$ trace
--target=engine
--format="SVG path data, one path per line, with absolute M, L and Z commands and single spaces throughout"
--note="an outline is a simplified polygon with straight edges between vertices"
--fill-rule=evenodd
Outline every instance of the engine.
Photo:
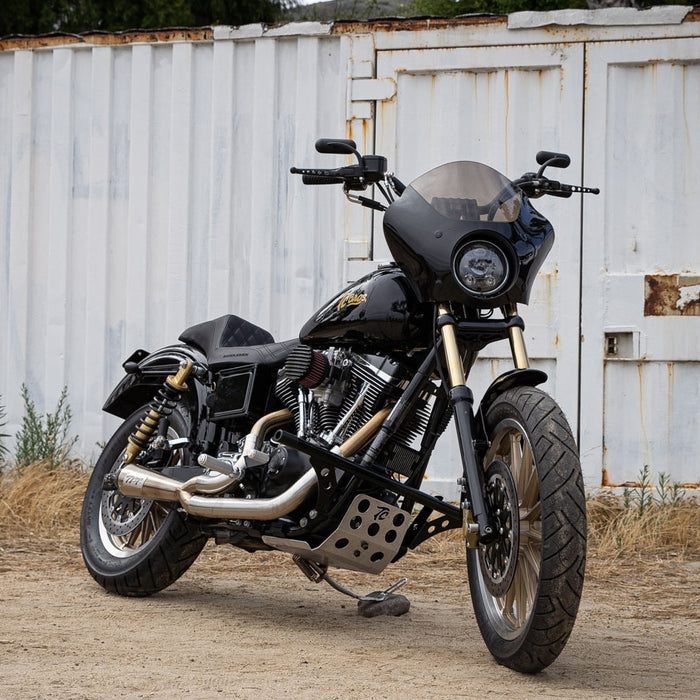
M 344 443 L 369 421 L 377 412 L 394 404 L 404 391 L 413 376 L 409 368 L 403 367 L 387 356 L 355 353 L 345 348 L 331 348 L 320 352 L 302 344 L 293 350 L 279 374 L 275 388 L 277 399 L 293 414 L 297 435 L 329 450 Z M 249 455 L 230 495 L 252 499 L 262 497 L 272 498 L 280 495 L 312 467 L 308 456 L 299 451 L 272 443 L 265 443 L 262 452 L 255 450 Z M 420 451 L 413 446 L 416 438 L 423 435 L 430 418 L 436 390 L 431 382 L 428 387 L 413 403 L 408 417 L 385 442 L 374 464 L 381 464 L 388 472 L 410 477 L 420 458 Z M 225 464 L 238 465 L 244 450 L 244 440 L 239 437 L 234 450 L 233 443 L 218 452 L 219 469 Z M 449 418 L 448 414 L 439 429 L 443 430 Z
M 341 444 L 355 433 L 379 410 L 394 403 L 408 384 L 412 374 L 388 357 L 379 355 L 360 355 L 344 348 L 331 348 L 320 353 L 304 345 L 300 345 L 292 352 L 282 371 L 276 387 L 276 395 L 294 415 L 298 434 L 330 449 Z M 390 465 L 393 471 L 405 474 L 418 454 L 410 448 L 414 440 L 425 429 L 430 413 L 431 395 L 426 392 L 412 409 L 411 416 L 392 438 L 386 459 L 396 461 L 396 465 Z

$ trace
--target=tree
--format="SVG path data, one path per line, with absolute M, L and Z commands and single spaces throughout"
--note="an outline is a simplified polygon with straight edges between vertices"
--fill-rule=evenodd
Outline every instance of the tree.
M 172 27 L 208 26 L 214 24 L 238 25 L 257 22 L 271 23 L 282 20 L 284 11 L 295 3 L 291 0 L 1 0 L 0 5 L 0 36 L 12 34 L 39 34 L 57 31 L 75 33 L 85 32 L 93 30 L 118 31 L 129 29 L 150 29 Z

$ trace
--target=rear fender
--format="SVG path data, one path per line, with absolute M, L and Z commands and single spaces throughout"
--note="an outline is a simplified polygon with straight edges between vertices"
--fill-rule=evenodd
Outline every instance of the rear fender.
M 140 349 L 136 351 L 122 364 L 127 373 L 113 390 L 103 406 L 104 411 L 121 418 L 125 419 L 141 406 L 150 403 L 168 375 L 175 374 L 181 362 L 189 360 L 200 366 L 207 366 L 206 359 L 202 353 L 186 345 L 172 345 L 150 353 Z M 188 390 L 183 397 L 198 416 L 206 398 L 206 389 L 201 382 L 192 377 L 188 382 Z

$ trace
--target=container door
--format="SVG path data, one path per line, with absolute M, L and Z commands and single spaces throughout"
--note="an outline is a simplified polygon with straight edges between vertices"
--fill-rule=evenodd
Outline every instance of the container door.
M 585 203 L 584 230 L 595 234 L 583 242 L 581 448 L 587 469 L 603 468 L 599 482 L 621 484 L 638 480 L 642 469 L 648 465 L 654 482 L 662 471 L 678 482 L 700 482 L 700 470 L 696 456 L 700 422 L 697 409 L 700 396 L 700 134 L 700 38 L 590 45 L 587 58 L 585 180 L 602 188 L 604 195 Z
M 583 48 L 579 45 L 548 45 L 445 49 L 380 51 L 377 57 L 377 84 L 385 93 L 377 103 L 375 152 L 387 156 L 397 176 L 406 183 L 441 163 L 457 160 L 482 161 L 513 178 L 536 168 L 535 154 L 540 149 L 562 151 L 571 155 L 572 163 L 568 170 L 549 173 L 567 182 L 580 182 L 582 170 L 581 146 L 583 85 Z M 533 367 L 544 369 L 550 377 L 544 388 L 559 400 L 575 432 L 578 418 L 579 336 L 580 197 L 568 199 L 544 198 L 535 204 L 552 222 L 557 233 L 556 243 L 533 289 L 530 306 L 520 308 L 526 324 L 526 340 Z M 486 348 L 470 378 L 477 402 L 492 379 L 513 366 L 507 341 Z M 442 440 L 447 444 L 433 460 L 429 470 L 430 486 L 450 496 L 456 495 L 455 479 L 460 470 L 456 441 Z M 381 230 L 381 217 L 377 217 L 374 232 L 373 260 L 390 259 Z

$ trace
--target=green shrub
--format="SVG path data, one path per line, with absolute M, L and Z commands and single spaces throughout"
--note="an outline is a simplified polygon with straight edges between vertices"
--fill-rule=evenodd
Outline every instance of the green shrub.
M 15 460 L 19 468 L 36 462 L 45 461 L 49 470 L 57 468 L 68 456 L 78 438 L 67 439 L 72 417 L 71 410 L 67 400 L 67 387 L 63 388 L 54 412 L 40 416 L 25 384 L 20 388 L 25 410 L 20 429 L 16 436 L 16 447 Z
M 9 437 L 9 435 L 5 433 L 0 432 L 0 465 L 6 462 L 7 454 L 8 456 L 8 448 L 4 443 L 4 439 Z M 6 425 L 6 413 L 5 408 L 0 402 L 0 430 Z

